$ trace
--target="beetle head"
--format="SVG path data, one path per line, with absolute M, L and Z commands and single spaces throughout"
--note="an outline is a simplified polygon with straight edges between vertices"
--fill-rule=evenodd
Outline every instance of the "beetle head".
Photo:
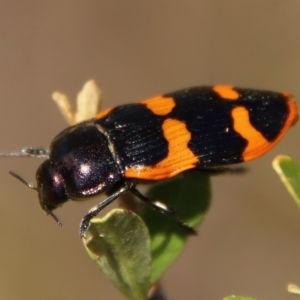
M 56 171 L 52 164 L 50 160 L 46 160 L 41 164 L 36 173 L 37 187 L 38 195 L 40 203 L 42 209 L 46 211 L 46 213 L 52 215 L 52 211 L 57 208 L 63 205 L 63 203 L 67 202 L 68 198 L 66 194 L 65 189 L 61 175 Z

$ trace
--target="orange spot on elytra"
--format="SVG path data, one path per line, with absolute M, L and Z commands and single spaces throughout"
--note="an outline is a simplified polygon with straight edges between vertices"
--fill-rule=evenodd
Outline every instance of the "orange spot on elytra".
M 225 100 L 238 100 L 239 96 L 239 93 L 236 91 L 235 91 L 233 86 L 225 85 L 217 85 L 213 87 L 213 91 L 214 91 L 219 94 L 219 96 Z
M 168 142 L 168 156 L 164 159 L 152 167 L 148 166 L 138 166 L 125 170 L 125 177 L 130 178 L 136 178 L 152 180 L 158 180 L 172 177 L 184 171 L 185 170 L 195 168 L 195 166 L 199 161 L 198 157 L 196 157 L 192 151 L 188 148 L 188 144 L 191 138 L 191 133 L 187 130 L 186 126 L 183 122 L 173 119 L 166 119 L 163 124 L 162 127 L 164 135 Z
M 154 114 L 159 115 L 166 115 L 172 111 L 172 110 L 175 106 L 176 105 L 173 98 L 172 97 L 168 97 L 158 96 L 156 97 L 141 101 L 140 103 L 145 104 L 147 108 L 151 110 Z

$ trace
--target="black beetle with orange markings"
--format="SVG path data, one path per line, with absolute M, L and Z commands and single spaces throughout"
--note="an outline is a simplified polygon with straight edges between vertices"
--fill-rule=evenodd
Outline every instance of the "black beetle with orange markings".
M 144 100 L 138 103 L 118 106 L 99 113 L 95 118 L 68 128 L 55 137 L 50 146 L 50 150 L 35 148 L 26 149 L 18 156 L 46 156 L 48 159 L 42 163 L 36 173 L 37 187 L 33 187 L 16 174 L 12 174 L 30 187 L 37 190 L 41 207 L 61 225 L 53 210 L 59 207 L 69 200 L 82 201 L 101 193 L 105 193 L 109 196 L 97 206 L 89 211 L 82 221 L 80 227 L 80 236 L 83 237 L 91 219 L 123 193 L 129 191 L 155 209 L 173 216 L 188 232 L 195 233 L 194 229 L 182 221 L 172 209 L 163 203 L 149 199 L 140 193 L 135 186 L 139 180 L 160 180 L 172 177 L 188 169 L 204 169 L 218 167 L 252 160 L 262 155 L 274 146 L 297 120 L 297 105 L 290 94 L 250 89 L 241 89 L 230 86 L 217 85 L 219 86 L 190 88 Z M 19 154 L 11 153 L 6 156 L 13 156 Z

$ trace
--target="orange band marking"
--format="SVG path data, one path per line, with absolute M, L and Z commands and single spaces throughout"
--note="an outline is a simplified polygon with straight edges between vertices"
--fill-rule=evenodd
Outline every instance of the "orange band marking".
M 235 131 L 237 132 L 244 138 L 248 141 L 248 144 L 242 155 L 244 160 L 244 161 L 248 161 L 260 156 L 267 152 L 275 143 L 271 143 L 264 138 L 261 133 L 252 126 L 249 119 L 249 114 L 246 108 L 242 107 L 237 107 L 232 110 L 232 117 L 234 121 L 234 125 L 233 126 Z
M 168 97 L 158 96 L 156 97 L 141 101 L 140 103 L 145 104 L 149 110 L 151 110 L 154 114 L 159 115 L 166 115 L 172 111 L 172 110 L 176 105 L 173 98 L 172 97 Z
M 219 94 L 220 97 L 226 100 L 238 100 L 239 96 L 239 93 L 236 91 L 235 91 L 233 86 L 225 85 L 217 85 L 213 87 L 213 91 Z
M 297 117 L 297 104 L 293 101 L 289 101 L 287 104 L 290 110 L 289 115 L 284 125 L 279 133 L 275 139 L 270 142 L 264 138 L 262 134 L 251 125 L 248 112 L 246 108 L 242 107 L 237 107 L 232 110 L 232 117 L 234 121 L 234 130 L 240 134 L 244 138 L 249 142 L 242 155 L 245 162 L 256 158 L 264 154 L 276 145 L 286 132 L 293 123 Z
M 130 178 L 136 178 L 152 180 L 158 180 L 172 177 L 184 171 L 185 170 L 195 168 L 195 165 L 199 162 L 199 158 L 195 156 L 193 152 L 188 148 L 188 143 L 191 138 L 191 133 L 187 130 L 186 126 L 183 122 L 173 119 L 166 119 L 163 124 L 162 127 L 165 137 L 169 143 L 168 148 L 168 156 L 160 162 L 152 167 L 146 166 L 138 166 L 125 170 L 125 177 Z

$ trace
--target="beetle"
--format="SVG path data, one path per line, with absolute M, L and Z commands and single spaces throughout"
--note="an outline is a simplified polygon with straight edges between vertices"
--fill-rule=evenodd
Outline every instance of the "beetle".
M 97 114 L 95 118 L 72 126 L 64 130 L 53 139 L 49 148 L 29 148 L 17 153 L 2 154 L 2 156 L 42 156 L 47 158 L 40 166 L 36 173 L 37 187 L 32 186 L 15 173 L 10 173 L 31 188 L 37 190 L 40 204 L 43 210 L 61 224 L 53 211 L 69 200 L 81 201 L 102 193 L 107 194 L 107 198 L 87 213 L 80 223 L 80 236 L 83 237 L 92 218 L 126 191 L 129 191 L 154 209 L 172 216 L 190 233 L 195 233 L 194 228 L 183 222 L 173 210 L 165 204 L 145 197 L 136 187 L 139 180 L 157 181 L 169 178 L 189 169 L 209 169 L 248 161 L 263 155 L 277 143 L 298 118 L 297 105 L 289 93 L 237 88 L 225 85 L 215 85 L 189 88 L 147 99 L 137 103 L 113 107 Z

